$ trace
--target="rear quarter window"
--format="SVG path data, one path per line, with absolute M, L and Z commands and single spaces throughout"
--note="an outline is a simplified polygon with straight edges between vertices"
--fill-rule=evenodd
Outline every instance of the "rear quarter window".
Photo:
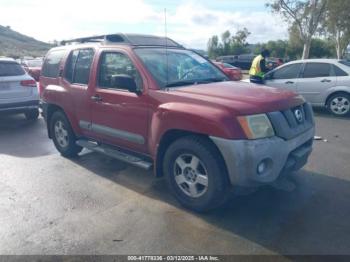
M 1 62 L 0 60 L 0 77 L 13 76 L 20 76 L 25 74 L 25 72 L 21 65 L 17 64 L 19 63 L 11 62 Z
M 338 77 L 344 76 L 348 76 L 348 74 L 337 66 L 335 65 L 333 65 L 335 75 Z
M 47 77 L 54 78 L 58 77 L 59 73 L 59 69 L 61 61 L 66 52 L 66 50 L 57 50 L 49 53 L 45 59 L 42 69 L 42 76 Z

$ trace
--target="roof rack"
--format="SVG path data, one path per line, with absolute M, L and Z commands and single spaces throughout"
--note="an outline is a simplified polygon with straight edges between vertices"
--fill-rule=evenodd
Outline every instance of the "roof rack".
M 64 45 L 78 43 L 92 43 L 111 44 L 115 44 L 115 43 L 128 45 L 135 46 L 166 46 L 172 48 L 176 47 L 177 48 L 184 48 L 184 47 L 171 39 L 165 37 L 161 37 L 149 35 L 133 34 L 108 34 L 106 35 L 102 35 L 87 37 L 78 38 L 69 40 L 65 40 L 61 41 L 61 45 Z

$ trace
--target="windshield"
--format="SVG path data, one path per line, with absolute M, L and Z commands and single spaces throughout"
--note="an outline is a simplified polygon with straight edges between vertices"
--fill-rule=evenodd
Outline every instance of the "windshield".
M 165 50 L 164 48 L 137 48 L 135 51 L 161 88 L 180 86 L 199 83 L 207 83 L 227 80 L 226 76 L 215 66 L 207 60 L 194 52 L 188 50 L 170 49 Z
M 3 76 L 18 76 L 26 74 L 22 67 L 18 64 L 14 62 L 0 62 L 0 77 Z

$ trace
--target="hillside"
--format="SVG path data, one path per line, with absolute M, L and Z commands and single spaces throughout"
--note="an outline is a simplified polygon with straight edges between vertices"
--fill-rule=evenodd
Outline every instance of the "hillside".
M 46 43 L 37 40 L 31 37 L 29 37 L 12 30 L 11 28 L 2 26 L 0 24 L 0 56 L 7 56 L 15 58 L 26 56 L 34 56 L 32 57 L 43 56 L 50 49 L 50 45 Z

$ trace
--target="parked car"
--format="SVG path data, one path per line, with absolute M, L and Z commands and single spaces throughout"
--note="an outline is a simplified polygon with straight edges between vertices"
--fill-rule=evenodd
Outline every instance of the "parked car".
M 242 78 L 242 72 L 240 68 L 238 68 L 226 63 L 216 62 L 212 62 L 217 66 L 227 75 L 230 80 L 236 81 L 240 81 Z
M 251 54 L 243 54 L 241 55 L 235 55 L 221 56 L 216 59 L 216 61 L 224 63 L 227 63 L 233 66 L 240 68 L 244 70 L 249 70 L 253 61 L 255 57 L 255 55 Z
M 4 58 L 0 58 L 0 113 L 5 114 L 20 113 L 24 113 L 27 119 L 32 120 L 38 118 L 39 114 L 38 106 L 39 102 L 39 98 L 37 86 L 35 81 L 32 77 L 28 75 L 19 63 L 12 59 Z
M 350 62 L 333 59 L 310 59 L 308 60 L 301 60 L 290 62 L 266 74 L 265 79 L 265 84 L 269 86 L 290 90 L 300 94 L 309 102 L 314 106 L 326 107 L 333 115 L 341 116 L 350 115 Z
M 30 60 L 26 60 L 22 61 L 22 64 L 24 68 L 28 73 L 30 75 L 37 81 L 39 81 L 39 79 L 41 71 L 42 63 L 43 63 L 42 59 L 34 59 Z
M 286 175 L 303 167 L 311 151 L 315 129 L 311 106 L 300 96 L 293 92 L 261 87 L 255 87 L 245 83 L 229 81 L 223 72 L 202 56 L 184 48 L 172 40 L 153 36 L 117 34 L 76 39 L 67 42 L 81 42 L 85 44 L 66 45 L 51 49 L 46 56 L 40 80 L 44 116 L 47 124 L 48 134 L 61 154 L 66 157 L 75 157 L 84 147 L 145 169 L 153 169 L 156 176 L 166 175 L 169 187 L 180 203 L 189 208 L 199 211 L 214 208 L 225 202 L 232 188 L 261 186 L 283 179 Z

